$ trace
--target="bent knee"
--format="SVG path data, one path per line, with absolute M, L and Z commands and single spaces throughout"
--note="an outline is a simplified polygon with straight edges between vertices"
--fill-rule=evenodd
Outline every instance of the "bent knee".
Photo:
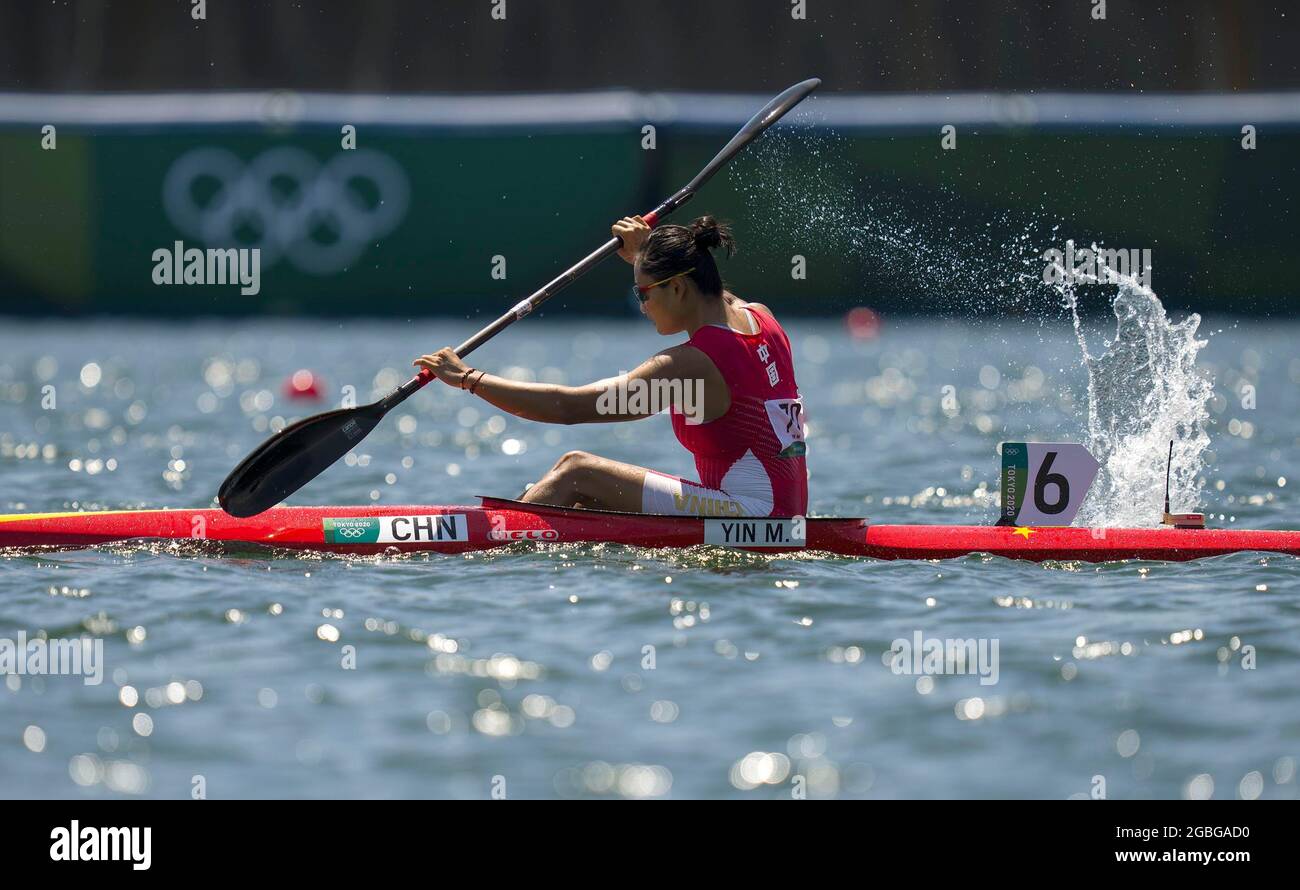
M 567 452 L 558 459 L 552 468 L 552 472 L 564 474 L 577 472 L 594 466 L 597 460 L 595 456 L 587 452 L 574 450 Z

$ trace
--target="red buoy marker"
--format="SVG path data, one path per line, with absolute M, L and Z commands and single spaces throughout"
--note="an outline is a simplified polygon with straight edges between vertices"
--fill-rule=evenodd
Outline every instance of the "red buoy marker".
M 852 308 L 845 316 L 845 321 L 851 337 L 856 340 L 870 340 L 876 338 L 879 334 L 882 323 L 878 314 L 873 310 L 864 306 Z
M 320 390 L 322 385 L 321 381 L 311 370 L 301 369 L 294 373 L 284 386 L 284 395 L 291 400 L 318 400 L 321 396 Z

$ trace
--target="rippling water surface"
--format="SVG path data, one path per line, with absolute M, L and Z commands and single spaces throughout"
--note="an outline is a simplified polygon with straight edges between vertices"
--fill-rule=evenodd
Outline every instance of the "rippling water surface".
M 148 544 L 56 554 L 0 556 L 0 636 L 93 634 L 105 639 L 105 679 L 98 687 L 70 677 L 7 676 L 0 697 L 0 795 L 186 797 L 198 785 L 211 797 L 545 797 L 562 796 L 905 797 L 1296 797 L 1294 760 L 1300 749 L 1300 559 L 1244 554 L 1186 564 L 1034 565 L 981 557 L 917 563 L 591 546 L 473 555 L 373 559 L 225 556 Z M 350 386 L 362 402 L 406 377 L 408 359 L 472 333 L 469 323 L 146 322 L 0 322 L 0 511 L 208 505 L 223 475 L 273 427 L 338 401 Z M 838 321 L 791 321 L 801 384 L 812 419 L 812 511 L 900 523 L 990 523 L 995 516 L 999 440 L 1090 440 L 1089 379 L 1068 317 L 1039 322 L 887 321 L 877 338 L 855 341 Z M 573 447 L 693 476 L 665 418 L 612 426 L 546 427 L 513 419 L 459 392 L 437 385 L 403 405 L 353 456 L 293 498 L 294 503 L 467 503 L 478 493 L 512 495 Z M 1222 526 L 1300 528 L 1293 478 L 1300 477 L 1300 323 L 1207 321 L 1196 365 L 1215 385 L 1203 419 L 1209 443 L 1179 449 L 1198 468 L 1178 485 Z M 624 370 L 665 343 L 635 321 L 531 320 L 474 355 L 475 365 L 545 380 L 583 382 Z M 883 653 L 915 635 L 996 642 L 995 673 L 909 677 L 891 672 Z M 323 376 L 324 401 L 290 402 L 281 386 L 301 366 Z M 1138 455 L 1119 475 L 1162 473 L 1161 456 Z

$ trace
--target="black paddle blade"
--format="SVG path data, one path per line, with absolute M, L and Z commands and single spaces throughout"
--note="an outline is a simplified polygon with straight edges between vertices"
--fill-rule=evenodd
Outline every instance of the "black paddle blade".
M 316 477 L 348 452 L 376 426 L 387 411 L 378 403 L 361 407 L 335 410 L 298 421 L 271 437 L 246 457 L 225 479 L 218 492 L 218 500 L 223 510 L 234 516 L 244 518 L 259 514 L 280 502 Z

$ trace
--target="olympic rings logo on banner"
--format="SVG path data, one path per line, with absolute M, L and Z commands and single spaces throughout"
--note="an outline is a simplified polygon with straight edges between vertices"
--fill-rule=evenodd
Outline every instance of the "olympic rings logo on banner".
M 367 149 L 342 151 L 324 164 L 300 148 L 285 146 L 266 150 L 247 163 L 226 149 L 211 147 L 193 149 L 175 160 L 164 176 L 162 194 L 165 212 L 176 229 L 211 246 L 260 248 L 264 267 L 272 266 L 283 257 L 304 273 L 330 275 L 348 267 L 363 254 L 368 244 L 394 231 L 406 216 L 411 191 L 406 171 L 387 154 Z M 376 197 L 368 199 L 358 186 L 367 187 Z M 316 237 L 323 230 L 329 238 Z
M 364 527 L 347 526 L 335 529 L 335 534 L 343 537 L 352 538 L 362 537 L 369 529 Z

